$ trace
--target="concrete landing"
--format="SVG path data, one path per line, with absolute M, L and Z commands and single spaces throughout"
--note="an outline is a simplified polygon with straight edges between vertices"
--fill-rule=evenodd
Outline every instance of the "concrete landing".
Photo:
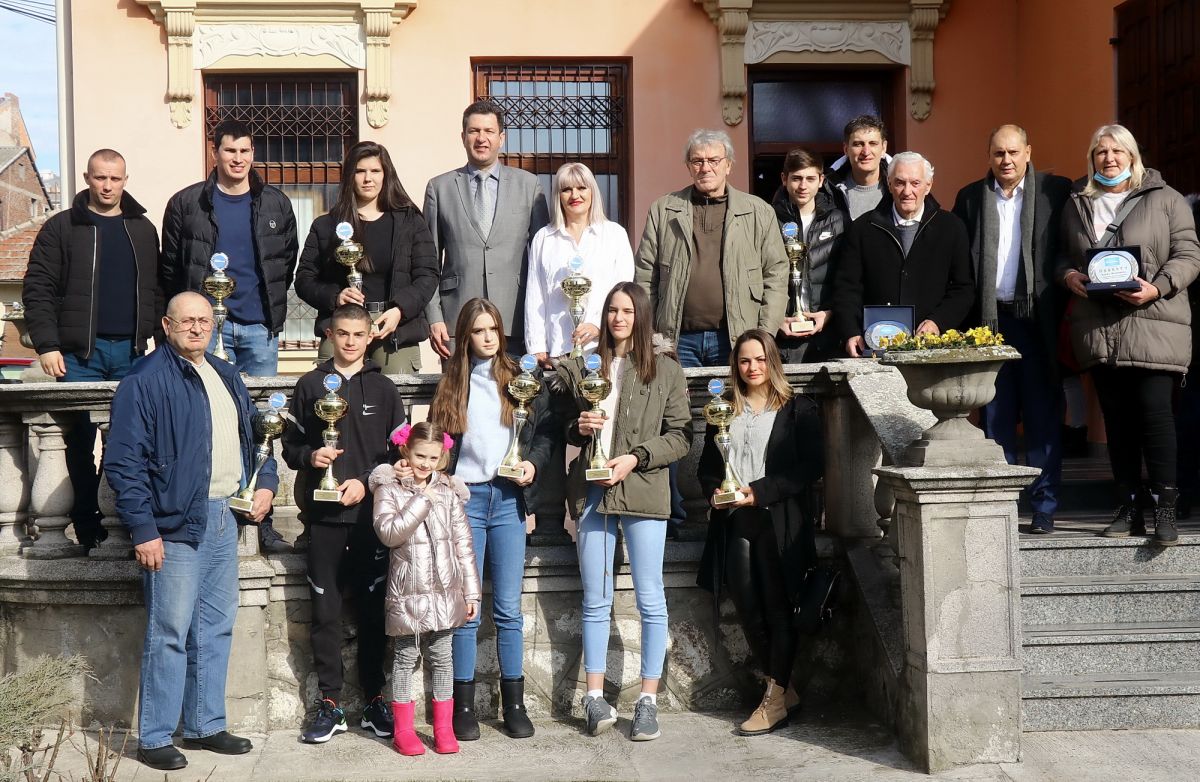
M 819 780 L 823 782 L 897 782 L 931 778 L 918 773 L 900 754 L 890 734 L 875 723 L 854 716 L 808 712 L 790 726 L 765 737 L 744 738 L 731 732 L 743 715 L 684 713 L 663 715 L 663 737 L 653 742 L 635 743 L 628 740 L 629 715 L 624 714 L 614 730 L 595 738 L 581 734 L 581 721 L 539 722 L 535 738 L 517 741 L 503 737 L 492 724 L 485 724 L 481 741 L 465 744 L 459 755 L 406 758 L 392 752 L 389 741 L 371 738 L 354 728 L 321 747 L 299 744 L 293 731 L 255 737 L 255 749 L 250 755 L 232 758 L 188 750 L 189 768 L 165 776 L 170 782 L 204 780 L 270 782 L 364 782 L 378 780 L 688 780 Z M 1160 782 L 1193 778 L 1200 763 L 1200 731 L 1158 730 L 1048 733 L 1025 733 L 1023 763 L 962 768 L 932 778 L 976 782 L 1097 782 L 1118 779 L 1127 782 Z M 76 733 L 73 747 L 65 747 L 56 769 L 66 778 L 83 778 L 82 738 Z M 130 753 L 121 761 L 118 780 L 160 780 L 165 775 L 138 765 Z M 428 740 L 432 732 L 424 725 L 418 729 Z

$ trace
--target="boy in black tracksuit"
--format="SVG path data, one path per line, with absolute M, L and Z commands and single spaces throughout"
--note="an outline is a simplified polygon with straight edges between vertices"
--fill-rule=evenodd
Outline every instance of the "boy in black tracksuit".
M 405 408 L 397 388 L 366 355 L 373 327 L 369 312 L 359 305 L 348 304 L 334 310 L 325 337 L 333 344 L 333 356 L 299 379 L 289 408 L 294 422 L 282 438 L 284 459 L 295 470 L 308 472 L 302 482 L 309 489 L 295 499 L 305 512 L 310 538 L 307 561 L 311 595 L 311 645 L 322 698 L 317 712 L 301 739 L 309 743 L 322 743 L 348 727 L 340 702 L 343 681 L 342 658 L 342 587 L 347 586 L 357 605 L 359 673 L 366 703 L 360 725 L 385 738 L 393 735 L 390 706 L 381 699 L 384 679 L 384 599 L 388 561 L 387 550 L 375 535 L 372 523 L 373 503 L 368 491 L 368 476 L 376 466 L 397 460 L 389 435 L 406 421 Z M 337 451 L 323 445 L 322 432 L 327 426 L 314 412 L 314 403 L 327 393 L 324 381 L 332 373 L 343 379 L 337 394 L 347 402 L 346 413 L 336 424 L 339 434 Z M 311 494 L 330 463 L 343 495 L 340 502 L 313 501 Z

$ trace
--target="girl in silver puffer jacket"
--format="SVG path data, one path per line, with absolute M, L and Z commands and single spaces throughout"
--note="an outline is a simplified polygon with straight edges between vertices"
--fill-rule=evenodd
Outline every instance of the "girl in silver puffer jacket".
M 453 441 L 438 425 L 426 422 L 403 427 L 393 436 L 403 458 L 396 466 L 382 465 L 371 473 L 370 482 L 374 497 L 374 528 L 381 542 L 391 549 L 386 600 L 386 631 L 396 639 L 393 681 L 394 748 L 404 755 L 422 755 L 425 747 L 415 732 L 411 684 L 419 659 L 421 637 L 424 633 L 433 676 L 434 751 L 445 754 L 459 751 L 452 727 L 453 699 L 452 632 L 478 613 L 481 592 L 470 528 L 463 505 L 468 493 L 462 482 L 442 473 Z

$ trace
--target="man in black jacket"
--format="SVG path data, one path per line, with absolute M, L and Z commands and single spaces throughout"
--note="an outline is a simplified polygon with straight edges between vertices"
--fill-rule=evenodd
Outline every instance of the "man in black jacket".
M 1067 178 L 1036 171 L 1030 162 L 1031 150 L 1025 130 L 1017 125 L 1004 125 L 993 131 L 989 141 L 990 173 L 967 186 L 958 192 L 953 211 L 966 224 L 978 290 L 970 322 L 984 324 L 1003 334 L 1006 342 L 1020 351 L 1023 360 L 1005 363 L 996 381 L 996 397 L 980 414 L 986 435 L 1001 444 L 1010 463 L 1017 463 L 1018 423 L 1023 425 L 1026 463 L 1043 471 L 1028 489 L 1034 512 L 1031 533 L 1052 533 L 1061 473 L 1061 428 L 1063 417 L 1063 399 L 1057 355 L 1058 328 L 1065 308 L 1066 293 L 1053 280 L 1060 213 L 1070 194 L 1072 184 Z
M 917 152 L 904 152 L 892 158 L 888 182 L 892 200 L 886 200 L 851 224 L 837 271 L 834 293 L 834 326 L 849 356 L 858 357 L 864 353 L 863 307 L 873 305 L 913 305 L 915 330 L 919 334 L 934 334 L 963 325 L 974 302 L 974 284 L 966 230 L 959 218 L 941 208 L 930 193 L 934 171 L 932 165 Z
M 888 195 L 887 169 L 891 159 L 887 153 L 887 128 L 879 118 L 871 115 L 861 115 L 850 120 L 843 129 L 843 156 L 831 165 L 823 188 L 837 208 L 851 221 L 872 210 Z
M 43 372 L 63 382 L 119 381 L 127 374 L 136 358 L 144 353 L 163 304 L 158 280 L 159 246 L 157 230 L 145 216 L 146 210 L 124 190 L 128 178 L 124 157 L 112 149 L 101 149 L 90 155 L 84 177 L 89 189 L 76 197 L 70 209 L 54 215 L 42 226 L 31 251 L 22 293 L 26 321 Z M 99 479 L 93 454 L 96 430 L 86 414 L 78 418 L 66 435 L 68 466 L 75 497 L 72 517 L 78 542 L 89 549 L 107 536 L 100 524 L 96 495 Z

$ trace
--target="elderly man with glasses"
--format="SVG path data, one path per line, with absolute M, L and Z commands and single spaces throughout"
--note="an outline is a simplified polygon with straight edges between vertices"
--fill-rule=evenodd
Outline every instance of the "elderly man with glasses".
M 225 685 L 238 598 L 238 531 L 227 501 L 244 486 L 251 472 L 253 404 L 235 366 L 206 354 L 214 324 L 211 305 L 198 293 L 184 292 L 170 300 L 162 324 L 167 343 L 141 360 L 118 386 L 111 408 L 111 432 L 103 465 L 115 495 L 118 516 L 129 531 L 143 576 L 147 623 L 140 673 L 138 760 L 157 770 L 181 769 L 188 763 L 171 738 L 182 717 L 183 746 L 226 754 L 242 754 L 251 750 L 251 741 L 226 732 Z M 275 460 L 269 458 L 259 473 L 248 520 L 258 524 L 268 513 L 278 482 Z

